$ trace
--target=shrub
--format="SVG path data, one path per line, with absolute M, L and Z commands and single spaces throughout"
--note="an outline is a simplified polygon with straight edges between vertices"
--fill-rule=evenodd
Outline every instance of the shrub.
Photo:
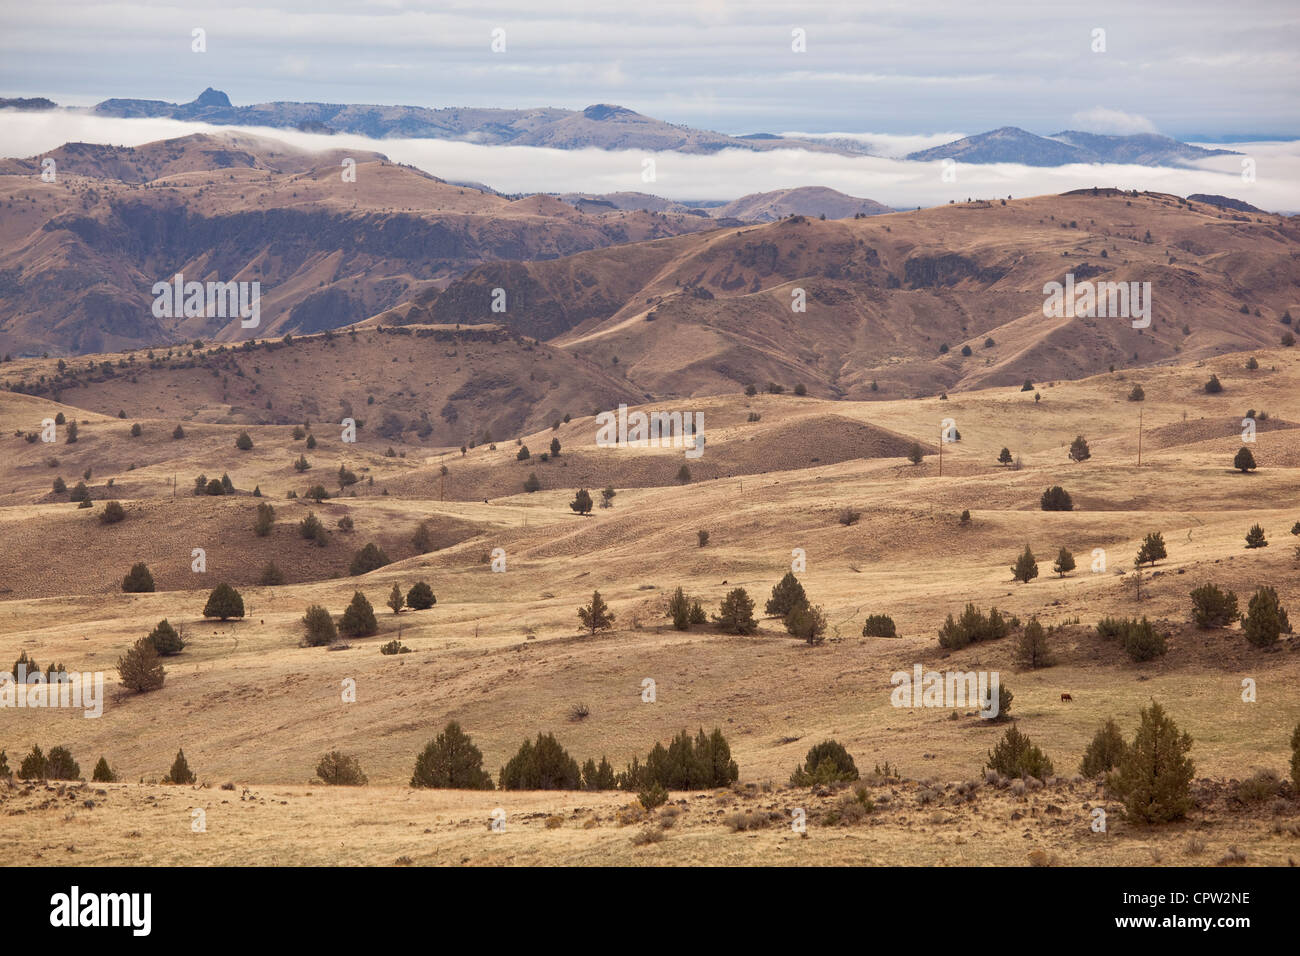
M 910 445 L 907 457 L 910 462 L 915 466 L 920 464 L 923 459 L 923 452 L 919 443 L 914 442 Z
M 399 639 L 393 639 L 380 646 L 380 653 L 387 656 L 398 655 L 412 652 L 411 649 L 402 644 Z
M 1276 643 L 1283 632 L 1290 633 L 1290 627 L 1287 612 L 1280 606 L 1276 590 L 1268 585 L 1258 589 L 1249 602 L 1246 615 L 1242 619 L 1242 627 L 1246 637 L 1251 644 L 1257 647 L 1267 647 Z
M 126 515 L 124 508 L 119 501 L 113 500 L 106 502 L 103 509 L 99 515 L 100 522 L 104 524 L 110 524 L 119 522 L 125 519 Z
M 668 798 L 668 793 L 663 787 L 656 783 L 652 783 L 650 787 L 641 791 L 638 795 L 638 799 L 640 803 L 647 811 L 651 811 L 665 803 Z
M 1040 499 L 1040 506 L 1042 511 L 1073 511 L 1072 497 L 1060 486 L 1053 486 L 1044 491 Z
M 724 632 L 743 635 L 752 634 L 757 630 L 757 622 L 753 616 L 754 603 L 743 588 L 735 588 L 728 592 L 721 603 L 718 614 L 712 619 Z
M 406 598 L 406 605 L 413 610 L 426 610 L 436 605 L 436 598 L 428 582 L 419 581 L 408 592 Z
M 378 624 L 374 614 L 373 607 L 360 591 L 356 591 L 351 601 L 341 617 L 339 624 L 339 632 L 343 635 L 349 637 L 363 637 L 375 634 L 378 630 Z
M 1205 383 L 1204 388 L 1205 393 L 1210 394 L 1217 394 L 1223 392 L 1223 387 L 1216 375 L 1212 374 L 1209 380 Z
M 1268 546 L 1264 530 L 1261 525 L 1255 524 L 1249 530 L 1245 538 L 1247 549 L 1256 549 Z
M 405 600 L 399 584 L 395 581 L 386 602 L 386 603 L 395 614 L 400 613 L 405 603 Z
M 986 768 L 1008 777 L 1034 777 L 1044 780 L 1053 774 L 1053 764 L 1031 740 L 1013 725 L 1007 729 L 1003 737 L 989 754 Z
M 1167 652 L 1166 636 L 1158 631 L 1144 616 L 1140 621 L 1136 620 L 1126 621 L 1121 636 L 1121 645 L 1132 660 L 1140 663 L 1162 656 Z
M 273 526 L 275 511 L 274 507 L 268 503 L 262 502 L 257 505 L 256 512 L 256 521 L 253 529 L 258 537 L 264 537 L 269 535 Z
M 593 505 L 593 501 L 589 492 L 585 489 L 579 489 L 576 494 L 574 500 L 570 502 L 569 507 L 575 512 L 581 515 L 586 515 L 590 513 Z
M 992 608 L 986 617 L 973 603 L 968 603 L 960 618 L 955 621 L 950 613 L 939 633 L 939 645 L 946 649 L 960 649 L 972 643 L 1003 638 L 1009 633 L 1009 625 L 996 608 Z
M 881 614 L 867 616 L 861 633 L 863 637 L 877 637 L 892 638 L 897 637 L 895 623 L 891 617 Z
M 1104 725 L 1099 728 L 1084 753 L 1080 766 L 1080 772 L 1084 777 L 1095 778 L 1117 767 L 1124 756 L 1126 745 L 1119 727 L 1114 718 L 1108 718 Z
M 528 477 L 525 481 L 523 485 L 525 492 L 532 493 L 538 491 L 541 486 L 539 480 L 534 472 L 530 472 Z
M 367 778 L 356 757 L 336 751 L 332 751 L 321 757 L 316 769 L 316 774 L 325 785 L 359 786 L 367 784 Z
M 118 781 L 118 776 L 110 767 L 105 757 L 101 756 L 94 768 L 92 774 L 92 782 L 107 783 L 114 783 Z
M 812 747 L 807 753 L 804 764 L 797 765 L 790 779 L 790 786 L 801 787 L 840 782 L 849 782 L 859 779 L 859 773 L 854 761 L 843 745 L 831 738 Z
M 1189 592 L 1193 605 L 1193 620 L 1199 626 L 1205 628 L 1215 628 L 1227 626 L 1239 617 L 1238 602 L 1236 594 L 1230 590 L 1225 592 L 1213 584 L 1208 583 Z
M 294 461 L 293 466 L 300 474 L 311 468 L 310 464 L 303 454 L 300 454 L 299 458 Z
M 182 749 L 178 749 L 178 753 L 167 775 L 163 780 L 163 783 L 183 785 L 196 783 L 196 777 L 188 765 Z
M 578 764 L 562 747 L 553 735 L 539 733 L 535 744 L 526 739 L 514 757 L 509 760 L 499 774 L 498 787 L 503 790 L 581 790 L 581 774 Z
M 1126 747 L 1118 765 L 1118 771 L 1112 778 L 1116 793 L 1123 800 L 1126 812 L 1132 819 L 1149 823 L 1160 823 L 1181 819 L 1192 805 L 1189 789 L 1194 772 L 1194 764 L 1186 755 L 1194 742 L 1188 733 L 1180 734 L 1174 721 L 1168 717 L 1158 703 L 1154 702 L 1141 710 L 1139 726 L 1132 744 Z
M 1054 661 L 1047 642 L 1047 632 L 1036 617 L 1032 617 L 1024 629 L 1017 644 L 1016 661 L 1020 664 L 1034 669 L 1052 666 Z
M 183 427 L 178 423 L 172 434 L 173 439 L 178 440 L 182 439 L 186 436 Z
M 689 468 L 686 464 L 682 464 L 680 467 L 676 476 L 676 480 L 680 483 L 689 483 L 693 477 Z
M 167 620 L 163 618 L 147 636 L 160 656 L 174 656 L 180 654 L 185 647 L 185 643 L 181 636 Z
M 577 608 L 577 613 L 582 625 L 593 636 L 599 630 L 611 628 L 616 618 L 601 597 L 598 590 L 595 590 L 590 605 Z
M 165 671 L 153 642 L 147 636 L 139 639 L 118 661 L 117 668 L 121 680 L 124 686 L 137 693 L 141 693 L 162 688 L 165 677 Z
M 1028 544 L 1011 569 L 1015 580 L 1027 583 L 1038 576 L 1038 567 L 1034 556 Z
M 686 631 L 690 625 L 690 603 L 682 588 L 678 586 L 670 597 L 668 605 L 668 615 L 671 619 L 675 630 Z
M 1081 462 L 1090 458 L 1090 450 L 1087 442 L 1083 435 L 1078 435 L 1072 442 L 1068 455 L 1070 459 L 1076 462 Z
M 702 548 L 706 546 L 709 540 L 710 534 L 707 530 L 699 530 L 697 533 L 698 546 Z
M 53 482 L 53 492 L 57 494 L 61 494 L 67 491 L 67 487 L 65 481 L 60 477 L 56 477 Z
M 318 605 L 313 605 L 308 607 L 302 620 L 305 631 L 303 642 L 304 646 L 322 646 L 331 644 L 336 641 L 338 636 L 335 624 L 332 617 L 326 609 Z
M 236 447 L 240 450 L 245 451 L 253 449 L 252 439 L 246 431 L 241 431 L 236 440 Z
M 553 437 L 549 446 L 549 452 L 552 458 L 559 458 L 561 454 L 561 444 L 557 438 Z
M 49 752 L 46 764 L 46 778 L 52 780 L 79 780 L 81 776 L 80 768 L 69 750 L 62 746 L 54 746 Z
M 89 494 L 88 489 L 84 481 L 79 481 L 74 487 L 70 494 L 69 500 L 75 502 L 89 501 Z
M 306 440 L 306 448 L 313 451 L 317 446 L 317 441 L 314 434 L 308 434 Z
M 150 593 L 155 591 L 155 585 L 154 580 L 147 566 L 142 562 L 137 562 L 123 579 L 122 590 L 126 593 Z
M 846 526 L 850 526 L 856 523 L 860 519 L 861 513 L 853 508 L 846 507 L 839 512 L 838 519 L 840 524 Z
M 285 579 L 282 571 L 274 561 L 271 561 L 266 564 L 262 570 L 259 580 L 259 584 L 263 586 L 278 586 L 285 583 Z
M 804 589 L 792 571 L 787 571 L 779 582 L 773 587 L 770 599 L 766 602 L 765 611 L 767 615 L 783 617 L 798 604 L 808 602 Z
M 202 613 L 203 618 L 217 618 L 223 621 L 233 618 L 244 618 L 245 610 L 241 595 L 230 584 L 220 583 L 211 593 Z
M 785 616 L 783 622 L 789 634 L 803 639 L 809 644 L 815 646 L 823 643 L 827 622 L 822 606 L 812 606 L 805 600 L 794 606 Z
M 1145 395 L 1143 388 L 1140 384 L 1135 384 L 1127 397 L 1129 401 L 1138 402 L 1144 401 Z
M 321 541 L 324 537 L 325 531 L 323 525 L 313 512 L 309 512 L 300 522 L 298 526 L 300 536 L 305 539 Z
M 482 769 L 482 756 L 480 751 L 462 731 L 458 723 L 451 721 L 437 738 L 429 742 L 417 758 L 410 786 L 416 788 L 491 790 L 493 785 L 490 775 Z
M 349 566 L 349 575 L 354 576 L 367 573 L 387 565 L 391 563 L 385 552 L 373 543 L 368 543 L 355 554 Z

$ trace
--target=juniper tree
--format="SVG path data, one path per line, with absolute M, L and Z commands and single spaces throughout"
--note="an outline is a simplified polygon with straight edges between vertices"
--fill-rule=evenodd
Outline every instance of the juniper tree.
M 253 449 L 253 442 L 247 431 L 241 431 L 236 440 L 236 447 L 240 450 L 246 451 Z
M 165 670 L 152 640 L 148 636 L 140 638 L 118 661 L 117 669 L 123 685 L 136 693 L 141 693 L 162 688 L 165 677 Z
M 787 571 L 782 578 L 773 588 L 770 597 L 765 606 L 765 613 L 770 616 L 784 617 L 793 607 L 802 602 L 806 602 L 806 595 L 803 587 L 792 571 Z
M 849 782 L 859 779 L 859 772 L 852 757 L 843 745 L 831 738 L 813 746 L 807 753 L 804 763 L 797 765 L 790 779 L 790 786 L 801 787 L 821 784 L 826 785 L 839 782 Z
M 575 499 L 568 505 L 572 510 L 581 515 L 586 515 L 591 512 L 593 504 L 592 498 L 586 489 L 579 489 L 576 494 Z
M 201 615 L 205 618 L 217 618 L 223 621 L 233 618 L 244 618 L 245 610 L 242 598 L 238 591 L 226 583 L 220 583 L 211 593 Z
M 1083 435 L 1078 435 L 1073 441 L 1070 447 L 1068 455 L 1070 459 L 1076 462 L 1081 462 L 1090 458 L 1090 450 L 1087 442 Z
M 1075 559 L 1070 551 L 1063 547 L 1060 550 L 1057 558 L 1053 565 L 1053 569 L 1061 578 L 1066 573 L 1075 569 L 1076 565 Z
M 1044 491 L 1040 499 L 1040 506 L 1042 511 L 1073 511 L 1072 497 L 1060 486 L 1053 486 Z
M 1126 747 L 1120 728 L 1113 718 L 1108 718 L 1104 725 L 1099 728 L 1085 751 L 1080 764 L 1080 772 L 1084 777 L 1093 778 L 1108 772 L 1118 766 L 1124 755 Z
M 192 784 L 196 782 L 196 777 L 189 766 L 182 749 L 178 749 L 177 755 L 167 775 L 163 780 L 163 783 L 182 785 Z
M 257 505 L 254 528 L 255 534 L 259 537 L 265 537 L 269 535 L 273 527 L 275 512 L 274 507 L 268 503 L 262 502 Z
M 1230 590 L 1225 592 L 1213 584 L 1208 583 L 1189 592 L 1193 605 L 1193 620 L 1199 626 L 1205 628 L 1216 628 L 1226 626 L 1239 618 L 1238 601 L 1236 594 Z
M 81 774 L 79 766 L 68 749 L 62 746 L 54 746 L 49 752 L 46 765 L 46 778 L 52 780 L 80 780 Z
M 1268 546 L 1264 530 L 1261 525 L 1257 523 L 1250 528 L 1245 538 L 1247 549 L 1256 549 Z
M 602 497 L 601 508 L 608 508 L 612 507 L 612 501 L 617 493 L 611 485 L 602 490 L 601 495 Z
M 1249 601 L 1246 615 L 1242 619 L 1242 629 L 1248 641 L 1256 647 L 1267 647 L 1276 643 L 1283 632 L 1289 633 L 1291 631 L 1287 611 L 1280 606 L 1276 590 L 1268 585 L 1259 588 Z
M 530 472 L 528 477 L 525 481 L 523 486 L 526 493 L 532 493 L 538 491 L 541 486 L 539 480 L 534 472 Z
M 92 782 L 109 783 L 117 782 L 118 778 L 116 774 L 111 769 L 105 757 L 101 756 L 94 768 L 92 774 Z
M 437 738 L 429 742 L 417 758 L 410 786 L 416 788 L 430 788 L 476 790 L 492 790 L 493 784 L 490 775 L 482 769 L 482 754 L 456 722 L 452 720 Z
M 1156 561 L 1167 558 L 1167 553 L 1162 533 L 1157 531 L 1148 533 L 1139 549 L 1136 559 L 1137 564 L 1149 564 L 1153 566 Z
M 672 620 L 673 626 L 676 630 L 683 631 L 687 630 L 690 625 L 690 603 L 682 588 L 678 586 L 670 597 L 668 605 L 668 615 Z
M 1035 616 L 1031 618 L 1023 630 L 1017 645 L 1016 659 L 1018 663 L 1033 669 L 1051 666 L 1054 662 L 1047 642 L 1047 632 Z
M 395 581 L 386 602 L 386 603 L 392 610 L 394 614 L 399 614 L 405 604 L 405 600 L 400 585 Z
M 1000 452 L 998 458 L 998 462 L 1004 466 L 1011 464 L 1013 460 L 1013 458 L 1009 448 L 1003 447 Z
M 17 776 L 21 779 L 28 780 L 46 780 L 47 768 L 47 758 L 39 746 L 34 744 L 32 749 L 22 760 Z
M 1038 576 L 1038 568 L 1035 557 L 1028 543 L 1025 549 L 1011 568 L 1015 580 L 1028 583 Z
M 998 742 L 990 753 L 986 764 L 987 768 L 1008 777 L 1035 777 L 1043 780 L 1053 775 L 1054 769 L 1052 763 L 1033 742 L 1013 725 L 1007 729 L 1002 740 Z
M 368 782 L 366 774 L 362 770 L 359 762 L 355 756 L 336 751 L 331 751 L 322 756 L 316 768 L 316 774 L 323 784 L 337 786 L 362 786 Z
M 185 646 L 185 642 L 173 626 L 164 618 L 155 627 L 148 636 L 160 656 L 173 656 L 181 653 Z
M 785 615 L 783 622 L 789 634 L 803 639 L 810 645 L 816 646 L 823 643 L 827 622 L 823 609 L 820 605 L 814 606 L 805 600 L 798 603 Z
M 601 597 L 598 590 L 595 590 L 590 605 L 577 608 L 577 613 L 582 625 L 594 636 L 596 631 L 611 628 L 615 620 L 615 616 Z
M 910 462 L 915 466 L 920 464 L 923 459 L 923 453 L 919 443 L 913 442 L 910 446 L 907 457 Z
M 509 760 L 500 772 L 498 786 L 503 790 L 577 790 L 581 788 L 581 773 L 577 762 L 566 752 L 553 735 L 539 733 L 535 744 L 525 739 L 516 755 Z
M 735 588 L 728 592 L 721 603 L 718 614 L 712 619 L 724 632 L 743 635 L 753 634 L 757 629 L 757 622 L 753 616 L 754 603 L 743 588 Z
M 436 598 L 429 584 L 424 581 L 418 581 L 408 592 L 406 598 L 406 605 L 413 610 L 426 610 L 436 605 Z
M 154 580 L 147 566 L 142 562 L 137 562 L 123 579 L 122 590 L 126 593 L 150 593 L 155 591 L 155 585 Z
M 302 621 L 305 631 L 303 641 L 304 646 L 322 646 L 334 643 L 338 636 L 336 626 L 332 617 L 324 607 L 317 605 L 308 606 Z
M 354 556 L 349 567 L 349 575 L 356 576 L 368 573 L 391 563 L 385 552 L 371 541 L 361 548 Z
M 373 635 L 378 632 L 378 624 L 374 614 L 373 607 L 360 591 L 356 591 L 351 601 L 341 617 L 339 624 L 339 633 L 349 637 L 361 637 Z
M 1132 744 L 1126 747 L 1114 778 L 1114 789 L 1123 801 L 1127 814 L 1133 819 L 1148 823 L 1162 823 L 1181 819 L 1191 807 L 1190 784 L 1195 770 L 1193 762 L 1186 756 L 1194 742 L 1189 734 L 1179 732 L 1174 722 L 1154 700 L 1149 707 L 1141 709 L 1139 726 Z

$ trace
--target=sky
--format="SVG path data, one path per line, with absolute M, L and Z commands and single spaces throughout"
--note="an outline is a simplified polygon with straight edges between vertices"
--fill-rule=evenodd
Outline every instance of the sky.
M 226 92 L 236 104 L 282 100 L 422 105 L 581 108 L 599 102 L 616 103 L 660 119 L 730 133 L 799 131 L 913 135 L 1019 126 L 1044 135 L 1074 127 L 1099 132 L 1157 131 L 1186 140 L 1217 141 L 1300 138 L 1300 4 L 1292 0 L 1141 0 L 1060 3 L 1049 0 L 880 0 L 876 2 L 548 2 L 273 0 L 253 5 L 162 0 L 0 0 L 0 93 L 49 96 L 62 104 L 89 105 L 111 96 L 190 101 L 208 85 Z M 206 52 L 192 52 L 194 29 L 205 30 Z

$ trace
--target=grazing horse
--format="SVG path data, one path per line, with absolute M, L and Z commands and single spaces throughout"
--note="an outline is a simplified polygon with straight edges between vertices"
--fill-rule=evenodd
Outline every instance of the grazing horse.
M 1061 693 L 1061 701 L 1071 701 L 1073 700 L 1072 696 L 1068 693 Z

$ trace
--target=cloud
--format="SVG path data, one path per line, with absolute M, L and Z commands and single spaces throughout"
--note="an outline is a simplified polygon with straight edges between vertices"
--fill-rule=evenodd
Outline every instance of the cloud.
M 1157 132 L 1156 125 L 1144 116 L 1098 106 L 1091 109 L 1074 113 L 1071 118 L 1072 126 L 1081 131 L 1105 134 L 1126 135 Z
M 37 113 L 0 111 L 4 136 L 0 151 L 9 156 L 36 156 L 68 141 L 132 145 L 199 132 L 218 134 L 240 130 L 312 151 L 347 149 L 378 152 L 447 180 L 480 182 L 506 193 L 642 191 L 677 200 L 730 200 L 750 193 L 802 186 L 824 186 L 899 208 L 933 206 L 967 199 L 1052 194 L 1096 185 L 1174 193 L 1212 193 L 1238 198 L 1270 211 L 1300 212 L 1300 141 L 1234 144 L 1232 148 L 1257 161 L 1257 179 L 1249 184 L 1242 181 L 1241 155 L 1204 158 L 1191 168 L 1157 168 L 1123 165 L 1073 165 L 1051 168 L 958 163 L 955 182 L 943 182 L 943 164 L 911 162 L 883 156 L 843 156 L 792 149 L 761 151 L 730 149 L 709 155 L 666 152 L 575 150 L 485 145 L 429 139 L 374 139 L 348 134 L 327 136 L 280 129 L 224 127 L 162 119 L 120 119 L 76 111 Z M 642 182 L 642 160 L 649 154 L 655 159 L 656 182 Z M 856 133 L 865 141 L 887 143 L 892 137 Z

